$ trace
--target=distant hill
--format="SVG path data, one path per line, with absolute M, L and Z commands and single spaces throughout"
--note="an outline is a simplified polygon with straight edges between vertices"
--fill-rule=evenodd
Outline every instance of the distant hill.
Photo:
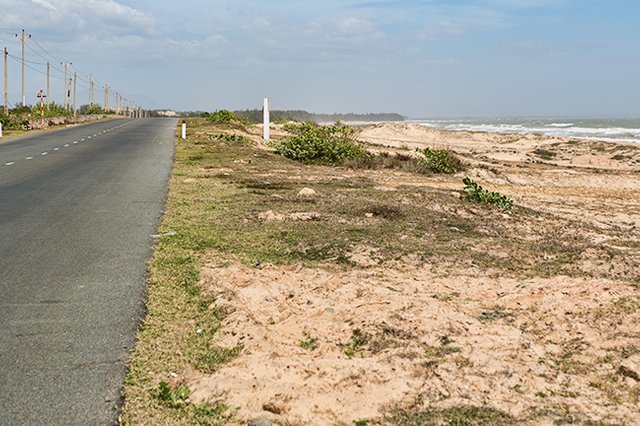
M 330 114 L 322 114 L 312 113 L 301 110 L 271 110 L 270 117 L 273 122 L 282 121 L 295 121 L 302 122 L 306 121 L 321 122 L 328 122 L 343 121 L 348 122 L 359 121 L 363 122 L 396 121 L 404 121 L 405 117 L 396 113 L 370 113 L 364 114 L 350 113 L 342 114 L 338 113 Z M 235 114 L 253 122 L 262 122 L 262 110 L 256 109 L 254 110 L 248 110 L 234 111 Z

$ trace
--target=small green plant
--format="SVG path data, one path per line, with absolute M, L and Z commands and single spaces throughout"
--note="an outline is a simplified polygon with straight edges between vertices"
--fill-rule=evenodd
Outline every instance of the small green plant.
M 417 151 L 425 156 L 419 159 L 426 165 L 431 172 L 436 173 L 452 174 L 464 169 L 464 165 L 460 160 L 452 151 L 441 149 L 432 149 L 428 147 L 421 150 Z
M 339 122 L 329 126 L 321 126 L 311 122 L 303 123 L 290 123 L 284 126 L 291 135 L 276 145 L 276 152 L 282 156 L 308 164 L 338 165 L 350 160 L 369 157 L 367 151 L 354 139 L 354 129 Z
M 312 351 L 318 348 L 318 338 L 316 337 L 311 336 L 309 333 L 305 333 L 305 338 L 301 340 L 300 339 L 299 345 L 304 349 Z
M 478 183 L 467 177 L 462 180 L 465 185 L 464 191 L 465 191 L 467 200 L 481 203 L 494 205 L 501 211 L 505 211 L 514 212 L 516 209 L 512 200 L 506 196 L 496 192 L 492 192 L 482 188 Z
M 220 110 L 217 110 L 211 113 L 206 116 L 207 120 L 213 123 L 228 123 L 232 121 L 235 117 L 235 116 L 231 111 L 224 109 Z
M 349 341 L 345 343 L 338 345 L 342 347 L 344 352 L 347 356 L 352 357 L 358 352 L 362 355 L 363 347 L 366 343 L 368 339 L 367 335 L 359 329 L 354 329 L 351 337 Z
M 427 356 L 434 358 L 441 358 L 447 355 L 460 352 L 461 349 L 450 344 L 456 342 L 447 336 L 441 336 L 439 340 L 440 344 L 440 347 L 430 346 L 426 346 L 426 352 Z
M 190 389 L 186 386 L 182 385 L 172 388 L 167 382 L 161 381 L 158 386 L 156 390 L 156 395 L 157 399 L 173 408 L 178 408 L 187 405 L 190 394 Z

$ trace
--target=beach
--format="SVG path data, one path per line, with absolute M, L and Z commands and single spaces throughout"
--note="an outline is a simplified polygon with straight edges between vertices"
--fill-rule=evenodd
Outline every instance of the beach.
M 371 152 L 410 155 L 425 147 L 452 150 L 466 165 L 466 170 L 449 175 L 304 165 L 273 155 L 271 146 L 260 139 L 260 126 L 246 127 L 244 145 L 219 142 L 219 132 L 238 133 L 236 129 L 201 127 L 183 147 L 192 159 L 205 145 L 212 158 L 182 165 L 171 189 L 203 200 L 224 197 L 223 212 L 205 210 L 220 241 L 241 241 L 242 249 L 215 242 L 204 252 L 198 283 L 211 312 L 225 312 L 211 342 L 234 355 L 209 371 L 201 366 L 173 367 L 171 377 L 159 369 L 153 377 L 188 386 L 192 403 L 223 403 L 235 413 L 231 423 L 244 424 L 432 424 L 456 420 L 476 424 L 553 424 L 574 423 L 633 424 L 639 422 L 640 276 L 640 146 L 634 143 L 597 141 L 526 134 L 440 130 L 410 123 L 358 125 L 356 136 Z M 467 177 L 514 200 L 517 210 L 509 212 L 465 201 L 462 179 Z M 184 334 L 208 333 L 197 321 L 183 328 Z M 276 140 L 287 134 L 281 125 L 271 130 Z M 154 337 L 155 351 L 164 346 Z

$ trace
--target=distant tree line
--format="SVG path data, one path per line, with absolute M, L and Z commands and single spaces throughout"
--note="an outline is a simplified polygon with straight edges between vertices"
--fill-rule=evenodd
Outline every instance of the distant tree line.
M 376 121 L 404 121 L 405 117 L 396 113 L 369 113 L 365 114 L 349 113 L 319 114 L 300 110 L 271 110 L 270 117 L 273 122 L 295 121 L 300 122 L 312 121 L 317 123 L 322 122 L 329 122 L 344 121 L 348 122 L 357 121 L 369 122 Z M 263 116 L 262 110 L 258 109 L 252 110 L 243 110 L 234 112 L 237 116 L 256 123 L 262 122 Z

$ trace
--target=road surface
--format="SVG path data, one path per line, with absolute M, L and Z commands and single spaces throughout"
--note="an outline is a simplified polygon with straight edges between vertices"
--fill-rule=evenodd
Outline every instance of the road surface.
M 134 335 L 143 314 L 146 262 L 150 256 L 154 233 L 163 208 L 174 149 L 176 119 L 117 119 L 50 132 L 11 142 L 0 142 L 0 425 L 115 424 L 127 357 L 134 344 Z

